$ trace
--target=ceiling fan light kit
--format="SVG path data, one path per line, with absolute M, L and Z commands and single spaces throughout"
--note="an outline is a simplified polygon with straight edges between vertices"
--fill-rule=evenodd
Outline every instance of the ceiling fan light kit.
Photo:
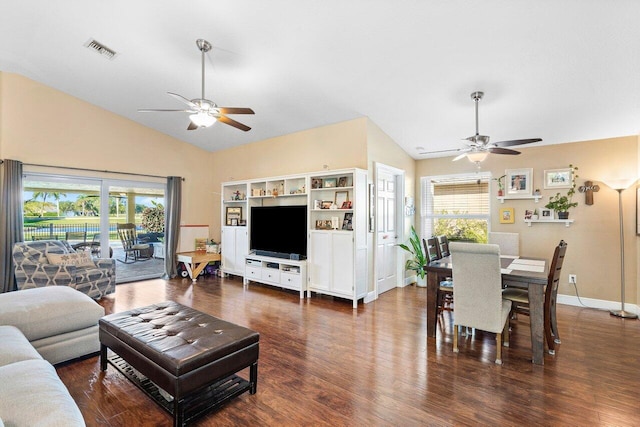
M 228 107 L 219 107 L 212 101 L 205 98 L 205 53 L 211 50 L 212 46 L 209 42 L 203 39 L 197 39 L 196 44 L 201 53 L 201 66 L 202 70 L 201 91 L 201 98 L 198 98 L 190 100 L 179 94 L 168 92 L 168 94 L 189 107 L 188 109 L 139 109 L 138 112 L 180 112 L 189 114 L 190 122 L 186 130 L 194 130 L 205 127 L 209 127 L 219 121 L 246 132 L 252 128 L 225 116 L 228 114 L 255 114 L 251 108 Z
M 475 135 L 465 138 L 467 148 L 461 149 L 441 150 L 437 151 L 420 153 L 421 154 L 432 154 L 444 152 L 462 152 L 452 160 L 456 161 L 465 157 L 471 162 L 480 167 L 480 163 L 486 159 L 489 154 L 517 155 L 521 152 L 503 147 L 526 144 L 542 141 L 542 138 L 536 138 L 516 140 L 512 140 L 497 142 L 490 142 L 490 136 L 479 134 L 478 104 L 485 94 L 481 91 L 476 91 L 471 93 L 471 97 L 475 103 Z

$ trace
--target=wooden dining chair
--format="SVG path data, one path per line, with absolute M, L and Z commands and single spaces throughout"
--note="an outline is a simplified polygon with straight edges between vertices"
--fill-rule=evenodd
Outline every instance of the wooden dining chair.
M 556 302 L 561 270 L 565 256 L 567 247 L 567 243 L 562 239 L 556 248 L 552 259 L 545 291 L 544 312 L 544 323 L 545 337 L 547 344 L 549 354 L 555 354 L 555 344 L 560 344 L 561 342 L 557 325 L 556 312 Z M 515 313 L 529 315 L 529 305 L 528 290 L 526 289 L 508 287 L 502 291 L 503 298 L 510 300 L 513 304 L 511 309 Z
M 444 278 L 446 279 L 441 281 L 437 292 L 437 302 L 439 313 L 443 310 L 451 310 L 453 299 L 453 283 L 451 278 Z M 427 254 L 427 259 L 431 262 L 441 258 L 438 242 L 435 236 L 428 239 L 423 239 L 423 245 Z
M 453 280 L 455 284 L 453 291 L 455 304 L 454 319 L 453 351 L 458 354 L 458 326 L 464 326 L 478 329 L 496 334 L 496 364 L 502 364 L 502 352 L 503 338 L 505 347 L 509 347 L 509 340 L 508 319 L 512 303 L 502 298 L 502 280 L 499 249 L 498 245 L 473 243 L 452 242 L 450 246 L 451 251 Z
M 446 257 L 450 255 L 449 242 L 449 241 L 446 235 L 440 235 L 436 237 L 438 243 L 439 251 L 441 257 Z

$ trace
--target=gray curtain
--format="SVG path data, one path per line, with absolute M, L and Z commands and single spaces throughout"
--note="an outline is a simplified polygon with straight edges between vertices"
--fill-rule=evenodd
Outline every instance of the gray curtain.
M 22 172 L 23 166 L 20 161 L 8 160 L 4 160 L 2 164 L 2 173 L 0 176 L 0 279 L 2 282 L 0 285 L 0 293 L 16 290 L 16 286 L 12 258 L 12 251 L 14 243 L 24 241 L 23 228 L 23 193 Z
M 178 243 L 181 208 L 182 178 L 172 176 L 167 178 L 167 188 L 165 210 L 166 211 L 165 218 L 165 270 L 164 279 L 172 278 L 177 276 L 177 268 L 176 255 Z

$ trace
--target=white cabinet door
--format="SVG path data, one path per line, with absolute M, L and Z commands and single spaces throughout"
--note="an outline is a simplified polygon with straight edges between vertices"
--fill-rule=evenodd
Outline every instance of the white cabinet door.
M 235 260 L 234 262 L 236 269 L 238 275 L 244 275 L 245 260 L 245 256 L 248 255 L 248 232 L 247 227 L 231 227 L 235 229 Z
M 235 227 L 223 227 L 221 235 L 221 258 L 223 271 L 226 273 L 232 273 L 236 271 L 238 267 L 236 265 L 236 244 Z
M 353 275 L 353 260 L 354 256 L 353 245 L 353 233 L 334 233 L 332 236 L 331 251 L 332 279 L 332 291 L 344 294 L 345 296 L 350 297 L 353 295 L 354 280 Z
M 229 226 L 231 227 L 223 227 L 222 232 L 222 251 L 221 255 L 223 270 L 226 273 L 244 276 L 245 257 L 248 253 L 248 241 L 247 228 L 245 227 Z
M 308 259 L 310 278 L 310 286 L 315 289 L 327 290 L 330 289 L 330 283 L 332 275 L 331 270 L 333 260 L 331 252 L 331 233 L 327 232 L 312 232 L 310 240 L 310 252 L 313 256 Z

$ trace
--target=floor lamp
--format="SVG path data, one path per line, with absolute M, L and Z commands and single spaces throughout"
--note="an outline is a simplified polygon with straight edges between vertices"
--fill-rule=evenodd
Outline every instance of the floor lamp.
M 610 314 L 618 317 L 634 319 L 638 318 L 638 315 L 625 310 L 625 292 L 624 269 L 625 265 L 624 258 L 624 240 L 623 217 L 622 192 L 634 183 L 636 181 L 624 180 L 611 180 L 604 183 L 618 192 L 619 206 L 620 239 L 621 271 L 621 310 L 611 310 Z

